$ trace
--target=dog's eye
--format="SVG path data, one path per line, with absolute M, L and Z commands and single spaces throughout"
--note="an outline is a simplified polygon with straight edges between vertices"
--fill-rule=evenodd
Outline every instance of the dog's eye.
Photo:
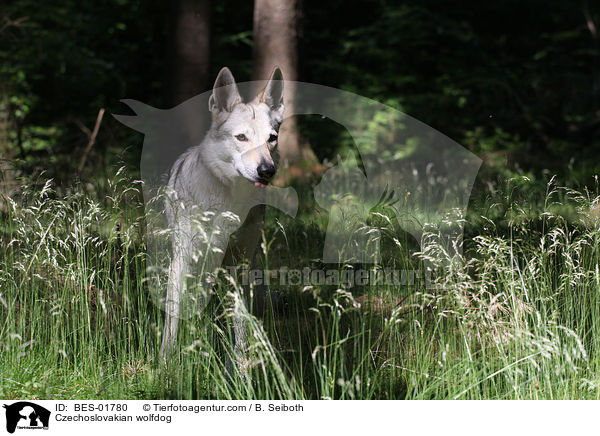
M 271 134 L 268 140 L 269 143 L 273 143 L 277 141 L 277 135 Z
M 248 137 L 247 139 L 246 135 L 242 134 L 239 134 L 234 137 L 239 141 L 243 141 L 242 142 L 248 141 Z

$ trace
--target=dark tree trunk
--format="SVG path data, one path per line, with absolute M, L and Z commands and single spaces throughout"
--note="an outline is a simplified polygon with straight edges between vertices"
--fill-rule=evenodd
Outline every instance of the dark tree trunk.
M 210 81 L 210 19 L 211 11 L 210 0 L 174 0 L 172 4 L 168 50 L 168 75 L 164 98 L 165 102 L 168 106 L 174 106 L 209 89 Z
M 253 80 L 266 80 L 275 66 L 280 66 L 285 81 L 297 81 L 297 51 L 299 7 L 299 0 L 255 0 L 253 31 L 254 36 L 253 45 Z M 314 155 L 307 144 L 301 142 L 298 132 L 295 116 L 285 120 L 282 126 L 279 145 L 280 156 L 282 160 L 292 164 L 297 164 L 307 160 L 313 160 Z M 286 108 L 286 113 L 290 114 L 294 112 L 294 104 L 295 86 L 289 82 L 285 84 L 284 104 Z

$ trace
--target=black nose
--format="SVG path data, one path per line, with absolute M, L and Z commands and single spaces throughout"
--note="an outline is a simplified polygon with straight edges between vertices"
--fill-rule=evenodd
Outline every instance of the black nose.
M 271 164 L 262 163 L 258 166 L 257 171 L 259 178 L 263 180 L 267 180 L 271 179 L 274 175 L 276 171 L 275 165 Z

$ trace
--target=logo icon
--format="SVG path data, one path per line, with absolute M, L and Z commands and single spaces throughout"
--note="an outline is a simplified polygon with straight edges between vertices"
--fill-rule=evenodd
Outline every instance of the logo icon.
M 50 416 L 51 412 L 45 408 L 34 403 L 22 401 L 23 402 L 17 402 L 10 405 L 2 405 L 6 410 L 6 428 L 9 433 L 14 433 L 17 428 L 22 429 L 48 429 Z

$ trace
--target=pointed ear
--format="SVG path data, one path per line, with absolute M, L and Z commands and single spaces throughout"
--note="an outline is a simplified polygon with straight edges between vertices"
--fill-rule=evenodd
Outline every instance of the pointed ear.
M 266 86 L 265 87 L 260 98 L 260 101 L 268 105 L 271 110 L 279 110 L 283 109 L 283 98 L 284 84 L 282 72 L 279 67 L 275 67 Z
M 230 70 L 226 67 L 223 67 L 219 72 L 215 81 L 212 94 L 209 99 L 209 110 L 214 113 L 225 111 L 231 112 L 234 106 L 242 101 L 234 78 Z

